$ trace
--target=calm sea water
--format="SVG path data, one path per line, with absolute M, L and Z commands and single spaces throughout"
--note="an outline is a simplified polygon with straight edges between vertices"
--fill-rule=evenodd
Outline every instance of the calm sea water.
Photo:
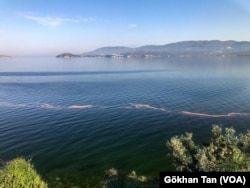
M 54 58 L 16 58 L 0 60 L 0 158 L 6 161 L 20 156 L 31 159 L 35 167 L 45 180 L 49 182 L 57 182 L 58 185 L 91 187 L 102 178 L 104 170 L 114 168 L 128 173 L 134 170 L 140 175 L 158 177 L 160 171 L 168 171 L 173 169 L 166 156 L 167 152 L 166 143 L 172 136 L 193 132 L 195 141 L 207 141 L 210 137 L 212 124 L 218 124 L 227 127 L 234 127 L 237 132 L 245 132 L 250 129 L 250 57 L 227 58 L 219 57 L 214 58 L 142 59 L 109 59 L 95 58 L 59 59 Z

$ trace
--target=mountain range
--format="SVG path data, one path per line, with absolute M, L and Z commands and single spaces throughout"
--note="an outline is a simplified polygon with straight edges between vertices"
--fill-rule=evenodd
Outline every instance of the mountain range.
M 80 54 L 63 53 L 55 57 L 62 58 L 87 57 L 104 57 L 121 58 L 144 57 L 142 58 L 165 57 L 182 57 L 205 56 L 250 56 L 250 41 L 235 41 L 231 40 L 227 41 L 213 40 L 208 41 L 207 39 L 203 41 L 184 41 L 162 45 L 149 45 L 143 46 L 136 48 L 132 48 L 120 46 L 104 47 L 88 52 Z

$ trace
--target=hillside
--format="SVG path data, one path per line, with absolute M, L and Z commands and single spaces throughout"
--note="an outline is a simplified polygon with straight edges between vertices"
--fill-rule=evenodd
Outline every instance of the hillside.
M 85 53 L 78 55 L 74 55 L 72 53 L 70 57 L 109 57 L 118 58 L 125 57 L 123 58 L 140 57 L 144 57 L 148 58 L 153 57 L 182 57 L 205 56 L 250 56 L 250 42 L 246 41 L 225 41 L 214 40 L 210 41 L 185 41 L 167 44 L 165 45 L 149 45 L 136 48 L 123 47 L 119 46 L 115 47 L 104 47 L 96 49 L 96 50 Z M 56 57 L 61 57 L 60 55 Z

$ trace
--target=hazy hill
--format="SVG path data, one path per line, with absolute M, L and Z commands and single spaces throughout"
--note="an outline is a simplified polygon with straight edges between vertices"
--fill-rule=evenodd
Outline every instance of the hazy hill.
M 85 57 L 128 57 L 126 58 L 135 57 L 181 57 L 204 56 L 250 56 L 250 42 L 246 41 L 221 41 L 217 40 L 207 41 L 185 41 L 167 44 L 165 45 L 149 45 L 136 48 L 120 47 L 104 47 L 76 56 Z
M 11 58 L 11 56 L 4 55 L 0 55 L 0 58 Z
M 76 55 L 69 53 L 63 53 L 58 55 L 55 57 L 60 58 L 67 58 L 65 59 L 69 58 L 78 57 L 82 57 L 80 55 Z

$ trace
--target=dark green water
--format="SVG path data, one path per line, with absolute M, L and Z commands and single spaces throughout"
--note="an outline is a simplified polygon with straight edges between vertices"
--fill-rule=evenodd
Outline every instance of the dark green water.
M 250 129 L 250 58 L 218 58 L 205 59 L 116 59 L 75 59 L 35 58 L 16 58 L 0 61 L 0 159 L 9 160 L 19 156 L 31 158 L 37 170 L 48 183 L 55 182 L 62 187 L 72 186 L 93 187 L 102 177 L 105 170 L 113 168 L 129 173 L 134 169 L 138 174 L 159 178 L 159 172 L 173 170 L 170 161 L 166 158 L 167 150 L 165 143 L 173 136 L 193 131 L 195 141 L 203 141 L 210 138 L 211 124 L 219 124 L 223 126 L 232 126 L 239 132 L 244 132 Z

